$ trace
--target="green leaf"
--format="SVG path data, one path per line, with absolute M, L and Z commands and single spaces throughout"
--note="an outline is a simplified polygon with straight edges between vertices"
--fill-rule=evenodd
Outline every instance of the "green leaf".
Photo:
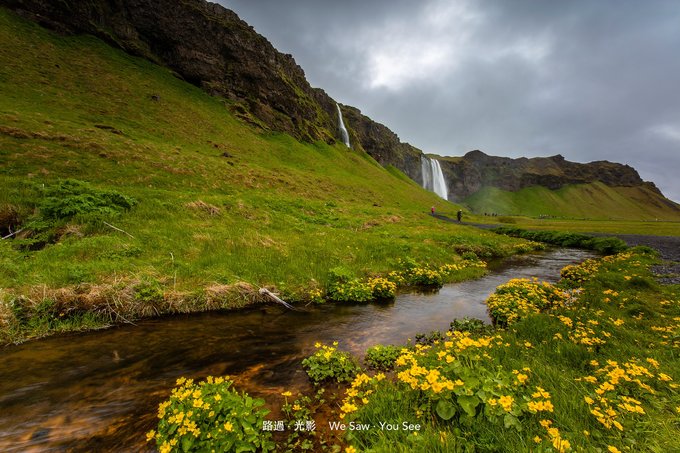
M 444 420 L 449 420 L 456 414 L 456 409 L 454 405 L 451 401 L 442 399 L 443 400 L 439 400 L 435 408 L 437 415 Z
M 191 451 L 191 447 L 193 446 L 193 438 L 189 437 L 183 437 L 181 441 L 182 451 L 187 452 Z
M 504 424 L 505 428 L 508 428 L 513 427 L 519 431 L 522 429 L 521 425 L 518 420 L 514 415 L 510 414 L 506 414 L 504 418 Z
M 479 397 L 472 395 L 473 396 L 461 395 L 457 397 L 457 402 L 470 417 L 474 417 L 476 412 L 476 408 L 480 401 Z

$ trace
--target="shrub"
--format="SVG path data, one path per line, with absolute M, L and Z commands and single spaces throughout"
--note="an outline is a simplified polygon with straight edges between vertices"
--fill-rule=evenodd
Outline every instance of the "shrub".
M 352 355 L 337 349 L 337 342 L 334 342 L 332 346 L 329 346 L 318 343 L 314 346 L 318 349 L 314 354 L 302 361 L 302 364 L 310 379 L 316 384 L 329 380 L 334 380 L 338 382 L 350 382 L 360 369 Z
M 328 293 L 329 299 L 339 302 L 370 302 L 373 298 L 373 291 L 370 285 L 361 281 L 358 279 L 354 279 L 344 283 L 336 283 L 329 286 Z
M 372 294 L 372 298 L 377 300 L 384 299 L 391 299 L 395 297 L 396 293 L 396 284 L 392 282 L 385 278 L 377 277 L 369 279 L 368 284 L 371 289 Z
M 443 286 L 443 278 L 441 274 L 437 270 L 425 268 L 417 267 L 419 268 L 412 269 L 407 278 L 411 285 L 420 286 L 434 287 L 438 288 Z
M 563 306 L 569 299 L 569 295 L 550 283 L 526 279 L 514 279 L 496 288 L 495 292 L 486 301 L 490 315 L 495 324 L 503 326 L 509 325 L 525 317 L 531 313 L 537 313 L 554 307 Z
M 457 331 L 475 333 L 489 333 L 494 328 L 489 325 L 484 323 L 482 320 L 474 318 L 465 317 L 460 319 L 454 319 L 450 324 L 450 331 Z
M 173 451 L 210 451 L 239 452 L 272 451 L 275 446 L 271 439 L 271 433 L 262 429 L 263 419 L 270 412 L 263 408 L 264 400 L 251 398 L 245 393 L 239 395 L 231 386 L 233 381 L 223 378 L 208 377 L 206 381 L 198 383 L 180 378 L 169 399 L 159 405 L 157 431 L 147 432 L 147 441 L 154 441 L 161 453 Z
M 122 211 L 131 209 L 136 203 L 134 199 L 111 190 L 102 190 L 94 188 L 84 182 L 71 179 L 67 179 L 59 182 L 47 190 L 44 198 L 39 204 L 41 218 L 54 220 L 67 219 L 77 216 L 94 217 L 109 217 L 117 215 Z
M 365 361 L 370 368 L 387 371 L 393 369 L 396 360 L 401 353 L 401 348 L 393 345 L 376 345 L 366 350 Z
M 137 301 L 150 304 L 153 303 L 163 301 L 164 297 L 164 294 L 159 282 L 155 280 L 147 279 L 141 281 L 136 285 L 134 287 L 134 297 Z

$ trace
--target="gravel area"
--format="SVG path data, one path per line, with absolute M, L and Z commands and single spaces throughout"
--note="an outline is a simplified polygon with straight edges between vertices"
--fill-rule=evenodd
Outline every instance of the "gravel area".
M 669 236 L 632 235 L 628 234 L 613 235 L 623 240 L 630 246 L 645 245 L 653 248 L 659 251 L 661 257 L 665 262 L 652 268 L 652 272 L 658 276 L 658 282 L 665 284 L 680 284 L 680 237 Z
M 680 237 L 674 236 L 664 236 L 621 234 L 595 233 L 583 233 L 595 236 L 612 236 L 617 237 L 625 241 L 627 245 L 632 246 L 644 245 L 656 249 L 659 253 L 664 263 L 653 267 L 652 272 L 658 276 L 658 282 L 666 284 L 680 284 Z M 478 224 L 462 222 L 465 224 L 484 229 L 489 229 L 498 227 L 500 225 Z M 456 221 L 441 215 L 434 215 L 438 218 L 445 221 L 454 222 Z

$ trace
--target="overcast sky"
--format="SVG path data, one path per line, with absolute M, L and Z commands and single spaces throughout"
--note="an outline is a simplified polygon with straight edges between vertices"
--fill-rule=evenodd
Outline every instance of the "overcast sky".
M 674 0 L 569 0 L 482 0 L 476 1 L 434 0 L 219 0 L 266 37 L 279 51 L 292 54 L 313 86 L 322 88 L 340 103 L 352 105 L 398 134 L 401 138 L 428 153 L 456 156 L 477 148 L 489 154 L 509 157 L 562 155 L 573 161 L 609 160 L 633 165 L 644 179 L 654 181 L 667 197 L 680 202 L 680 1 Z

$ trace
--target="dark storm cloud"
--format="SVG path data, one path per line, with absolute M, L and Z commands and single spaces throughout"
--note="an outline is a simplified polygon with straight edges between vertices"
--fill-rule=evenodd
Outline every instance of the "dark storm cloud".
M 411 0 L 322 2 L 318 0 L 225 0 L 220 2 L 240 15 L 283 52 L 292 53 L 314 86 L 322 87 L 337 101 L 355 106 L 424 151 L 446 155 L 460 155 L 472 149 L 481 149 L 490 154 L 516 157 L 561 154 L 571 160 L 584 162 L 606 159 L 630 164 L 639 170 L 644 179 L 653 180 L 671 199 L 680 200 L 680 183 L 676 175 L 680 161 L 680 1 L 541 1 L 537 0 L 491 1 Z

